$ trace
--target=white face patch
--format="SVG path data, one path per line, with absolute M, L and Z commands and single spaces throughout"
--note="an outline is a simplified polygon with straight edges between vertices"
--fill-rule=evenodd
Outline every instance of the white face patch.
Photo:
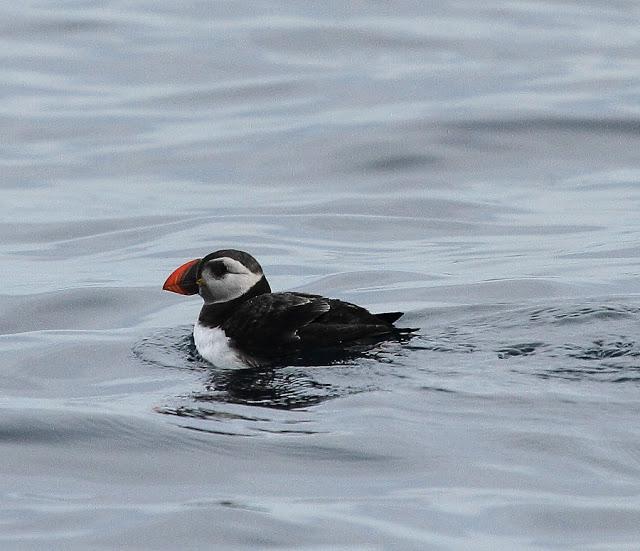
M 203 283 L 200 287 L 200 294 L 207 304 L 225 302 L 232 300 L 241 296 L 258 282 L 263 277 L 262 273 L 257 274 L 252 272 L 241 263 L 229 257 L 223 257 L 212 260 L 211 262 L 216 263 L 223 262 L 226 269 L 225 273 L 217 277 L 207 264 L 203 270 L 201 276 Z

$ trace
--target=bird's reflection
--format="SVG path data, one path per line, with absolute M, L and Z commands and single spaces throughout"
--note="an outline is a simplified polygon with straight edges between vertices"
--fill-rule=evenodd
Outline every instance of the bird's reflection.
M 178 398 L 179 403 L 155 408 L 161 413 L 183 417 L 205 419 L 237 417 L 236 413 L 221 410 L 216 404 L 237 404 L 284 410 L 298 410 L 317 405 L 327 400 L 351 394 L 373 390 L 372 383 L 361 375 L 366 361 L 391 362 L 402 349 L 403 342 L 387 343 L 371 342 L 340 349 L 329 349 L 280 358 L 277 362 L 261 367 L 231 370 L 216 368 L 201 358 L 196 349 L 189 327 L 181 327 L 172 335 L 163 334 L 147 337 L 134 348 L 135 355 L 148 362 L 168 367 L 186 366 L 205 375 L 196 389 Z M 352 373 L 352 368 L 358 368 L 358 375 Z
M 318 404 L 323 401 L 336 396 L 340 393 L 329 384 L 317 381 L 304 372 L 270 368 L 256 368 L 227 371 L 213 371 L 209 375 L 202 391 L 193 393 L 191 397 L 197 402 L 222 402 L 243 404 L 282 409 L 298 409 Z
M 283 357 L 267 366 L 243 369 L 225 370 L 214 368 L 199 356 L 191 336 L 188 341 L 182 341 L 187 351 L 187 358 L 190 363 L 203 367 L 208 373 L 203 390 L 194 392 L 190 396 L 195 402 L 223 402 L 290 410 L 308 407 L 339 396 L 359 391 L 352 386 L 336 385 L 318 380 L 318 368 L 337 366 L 354 366 L 358 360 L 365 358 L 388 361 L 388 353 L 383 359 L 381 351 L 377 346 L 381 341 L 370 341 L 344 348 L 330 348 Z M 402 340 L 407 341 L 412 337 L 408 335 Z

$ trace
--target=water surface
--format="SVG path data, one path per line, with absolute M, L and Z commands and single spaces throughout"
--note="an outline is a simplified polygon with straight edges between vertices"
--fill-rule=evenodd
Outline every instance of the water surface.
M 633 549 L 640 537 L 640 337 L 640 154 L 638 6 L 636 2 L 536 2 L 523 2 L 264 3 L 60 2 L 1 3 L 0 76 L 4 85 L 0 105 L 0 241 L 4 283 L 0 301 L 0 444 L 0 546 L 4 549 L 177 549 L 578 549 Z M 226 246 L 248 250 L 260 260 L 274 288 L 316 292 L 356 302 L 377 311 L 405 309 L 404 324 L 421 329 L 408 344 L 389 343 L 333 365 L 234 371 L 215 370 L 196 356 L 189 338 L 200 300 L 161 292 L 162 282 L 177 265 Z

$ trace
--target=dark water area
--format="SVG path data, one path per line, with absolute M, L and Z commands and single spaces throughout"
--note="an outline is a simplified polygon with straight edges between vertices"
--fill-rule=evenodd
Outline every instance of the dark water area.
M 640 538 L 640 48 L 638 2 L 475 2 L 49 2 L 3 3 L 0 7 L 0 165 L 0 248 L 3 282 L 0 298 L 0 549 L 635 549 Z M 409 342 L 391 342 L 326 365 L 239 370 L 216 369 L 196 357 L 190 337 L 200 299 L 161 292 L 167 274 L 189 259 L 227 246 L 247 250 L 261 261 L 274 290 L 297 289 L 350 300 L 376 311 L 406 310 L 403 324 L 421 329 Z

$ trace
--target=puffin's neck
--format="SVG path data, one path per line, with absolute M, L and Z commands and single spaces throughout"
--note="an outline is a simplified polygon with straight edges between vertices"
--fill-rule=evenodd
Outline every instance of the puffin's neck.
M 198 322 L 207 327 L 219 327 L 227 318 L 233 314 L 238 307 L 246 301 L 256 296 L 271 292 L 271 288 L 263 274 L 261 279 L 245 293 L 238 298 L 224 302 L 219 303 L 205 304 L 200 311 Z

